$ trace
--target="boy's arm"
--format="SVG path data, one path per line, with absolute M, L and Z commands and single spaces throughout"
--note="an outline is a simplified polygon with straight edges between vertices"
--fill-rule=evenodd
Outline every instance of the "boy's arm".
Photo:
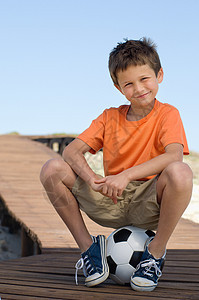
M 101 187 L 100 183 L 98 185 L 94 183 L 94 181 L 102 177 L 98 175 L 93 172 L 93 171 L 89 166 L 84 156 L 84 152 L 85 153 L 91 149 L 90 146 L 81 140 L 77 138 L 71 142 L 64 150 L 62 156 L 64 160 L 68 163 L 75 173 L 79 176 L 92 187 L 95 191 L 100 191 Z
M 129 181 L 135 180 L 147 177 L 151 175 L 154 175 L 159 174 L 171 163 L 175 161 L 183 161 L 183 146 L 180 144 L 176 143 L 172 143 L 165 147 L 165 153 L 162 154 L 144 163 L 126 170 L 126 176 L 128 177 Z
M 177 143 L 173 143 L 165 147 L 165 153 L 158 156 L 144 163 L 130 168 L 116 175 L 111 175 L 99 180 L 95 181 L 95 183 L 101 184 L 103 183 L 104 185 L 102 189 L 102 192 L 113 200 L 114 203 L 117 203 L 117 197 L 122 195 L 123 191 L 129 182 L 143 178 L 161 173 L 169 164 L 175 161 L 183 161 L 183 146 Z

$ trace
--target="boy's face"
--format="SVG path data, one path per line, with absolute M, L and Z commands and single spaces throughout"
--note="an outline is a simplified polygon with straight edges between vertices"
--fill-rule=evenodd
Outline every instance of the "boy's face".
M 147 65 L 137 66 L 129 66 L 126 70 L 118 72 L 117 77 L 119 85 L 115 85 L 116 87 L 131 103 L 132 108 L 142 108 L 150 106 L 154 103 L 154 100 L 158 91 L 158 85 L 162 82 L 163 78 L 163 69 L 161 68 L 156 78 L 156 75 L 153 69 Z

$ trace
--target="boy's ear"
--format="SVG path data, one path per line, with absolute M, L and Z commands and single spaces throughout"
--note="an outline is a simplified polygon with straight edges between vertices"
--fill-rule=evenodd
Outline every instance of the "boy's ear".
M 115 84 L 113 85 L 116 87 L 123 95 L 123 93 L 119 85 Z
M 161 83 L 163 80 L 164 75 L 163 68 L 160 68 L 160 69 L 157 76 L 158 83 Z

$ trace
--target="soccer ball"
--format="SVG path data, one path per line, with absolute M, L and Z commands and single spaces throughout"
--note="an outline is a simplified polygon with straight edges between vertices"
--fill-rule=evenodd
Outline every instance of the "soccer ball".
M 146 230 L 139 228 L 131 226 L 126 226 L 113 231 L 107 239 L 107 259 L 109 267 L 109 275 L 112 280 L 119 284 L 124 285 L 130 283 L 130 278 L 133 274 L 137 265 L 140 261 L 144 250 L 145 243 L 150 237 L 155 236 L 154 232 L 150 230 Z

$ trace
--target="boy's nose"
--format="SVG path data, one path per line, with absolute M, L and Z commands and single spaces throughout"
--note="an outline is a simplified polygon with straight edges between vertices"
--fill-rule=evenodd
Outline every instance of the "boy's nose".
M 135 95 L 139 96 L 140 94 L 143 90 L 143 88 L 141 84 L 137 83 L 135 83 L 134 86 L 134 91 Z

